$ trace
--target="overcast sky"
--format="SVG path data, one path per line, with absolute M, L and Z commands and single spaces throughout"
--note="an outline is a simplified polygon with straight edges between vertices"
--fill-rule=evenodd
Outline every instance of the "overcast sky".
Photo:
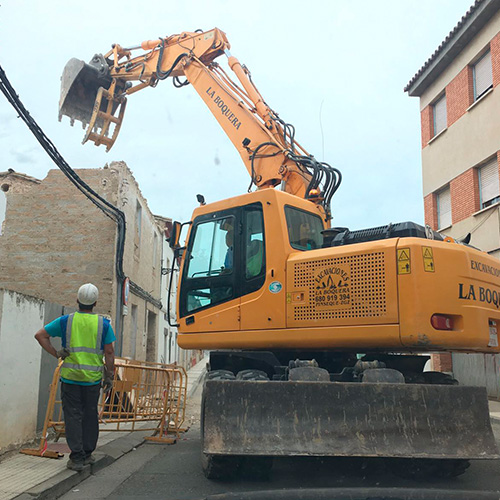
M 106 53 L 114 42 L 128 47 L 144 41 L 181 32 L 218 27 L 227 33 L 233 55 L 250 68 L 252 77 L 267 103 L 286 121 L 296 126 L 296 140 L 317 158 L 341 169 L 344 180 L 332 203 L 335 225 L 356 229 L 407 220 L 423 223 L 419 102 L 402 91 L 404 87 L 471 6 L 473 0 L 423 0 L 408 2 L 401 0 L 254 0 L 250 2 L 223 0 L 193 0 L 152 2 L 122 1 L 118 2 L 51 0 L 2 0 L 0 8 L 0 63 L 26 107 L 73 168 L 98 168 L 116 159 L 128 163 L 153 213 L 187 221 L 196 205 L 196 193 L 203 193 L 208 203 L 246 192 L 250 178 L 236 150 L 192 87 L 174 88 L 169 79 L 129 97 L 121 134 L 110 153 L 89 143 L 81 145 L 84 132 L 78 122 L 72 129 L 66 116 L 60 124 L 57 120 L 61 73 L 71 56 L 89 61 L 95 53 Z M 54 165 L 0 93 L 0 172 L 9 168 L 42 179 Z M 218 61 L 227 68 L 225 56 Z

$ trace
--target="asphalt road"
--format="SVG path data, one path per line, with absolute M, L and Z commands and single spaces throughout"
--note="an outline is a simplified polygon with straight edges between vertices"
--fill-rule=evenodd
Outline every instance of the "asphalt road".
M 364 461 L 340 459 L 290 458 L 275 460 L 271 478 L 267 481 L 257 481 L 244 477 L 237 477 L 230 482 L 220 482 L 207 480 L 201 471 L 200 460 L 199 408 L 201 396 L 201 385 L 191 400 L 186 413 L 188 420 L 192 418 L 193 425 L 177 444 L 171 446 L 152 444 L 144 444 L 80 484 L 61 498 L 65 500 L 85 500 L 90 499 L 129 500 L 143 499 L 194 500 L 203 499 L 210 495 L 232 492 L 236 493 L 253 491 L 278 490 L 285 495 L 279 498 L 292 498 L 285 490 L 298 490 L 302 492 L 318 488 L 337 491 L 346 488 L 412 488 L 420 490 L 429 488 L 454 492 L 469 490 L 478 493 L 462 497 L 474 500 L 481 497 L 480 492 L 500 491 L 500 461 L 474 461 L 464 475 L 457 478 L 424 482 L 402 479 L 392 474 L 381 460 Z M 497 442 L 500 446 L 500 426 L 494 429 Z M 307 498 L 326 498 L 319 494 Z

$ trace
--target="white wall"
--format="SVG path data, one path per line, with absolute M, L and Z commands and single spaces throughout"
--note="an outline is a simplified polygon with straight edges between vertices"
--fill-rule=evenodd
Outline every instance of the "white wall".
M 170 273 L 161 276 L 161 299 L 163 307 L 159 317 L 157 362 L 166 363 L 179 363 L 179 349 L 176 343 L 177 328 L 170 326 L 165 318 L 168 308 L 168 289 L 171 277 Z M 174 255 L 163 234 L 162 236 L 162 267 L 171 269 L 173 265 Z M 170 315 L 172 323 L 176 323 L 175 307 L 176 309 L 176 296 L 178 275 L 178 271 L 174 272 L 173 286 L 173 293 L 170 299 L 171 303 Z
M 37 420 L 41 349 L 33 335 L 43 326 L 44 308 L 44 301 L 15 292 L 0 289 L 0 452 L 12 445 L 20 444 L 35 437 Z

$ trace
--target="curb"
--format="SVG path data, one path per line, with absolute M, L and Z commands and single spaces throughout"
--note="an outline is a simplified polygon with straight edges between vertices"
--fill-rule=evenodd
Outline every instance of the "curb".
M 93 464 L 86 467 L 80 472 L 65 470 L 48 479 L 14 498 L 13 500 L 42 500 L 58 498 L 92 475 L 108 466 L 143 443 L 146 436 L 150 434 L 150 431 L 137 431 L 119 438 L 98 448 L 94 453 L 97 461 Z
M 13 500 L 51 500 L 59 497 L 66 493 L 83 481 L 103 469 L 110 465 L 123 456 L 144 443 L 146 437 L 150 435 L 151 431 L 136 431 L 128 434 L 97 448 L 93 455 L 96 457 L 96 462 L 90 466 L 85 467 L 82 472 L 77 472 L 69 470 L 65 470 L 39 484 L 15 497 Z M 206 368 L 204 368 L 196 375 L 187 391 L 187 397 L 190 398 L 197 389 L 205 376 Z
M 491 422 L 495 424 L 500 425 L 500 416 L 489 414 Z

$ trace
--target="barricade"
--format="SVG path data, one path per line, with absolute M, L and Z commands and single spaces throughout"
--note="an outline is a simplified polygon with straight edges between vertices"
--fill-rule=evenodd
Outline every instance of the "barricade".
M 116 358 L 113 386 L 110 392 L 101 395 L 99 406 L 100 431 L 152 431 L 153 435 L 145 439 L 157 442 L 171 444 L 175 443 L 181 432 L 185 432 L 184 424 L 187 393 L 187 373 L 183 367 L 121 358 Z M 60 453 L 47 449 L 47 441 L 49 429 L 53 429 L 56 434 L 56 440 L 65 433 L 61 402 L 56 399 L 62 361 L 60 361 L 54 372 L 50 389 L 48 405 L 39 449 L 22 449 L 20 453 L 50 458 L 60 458 Z

